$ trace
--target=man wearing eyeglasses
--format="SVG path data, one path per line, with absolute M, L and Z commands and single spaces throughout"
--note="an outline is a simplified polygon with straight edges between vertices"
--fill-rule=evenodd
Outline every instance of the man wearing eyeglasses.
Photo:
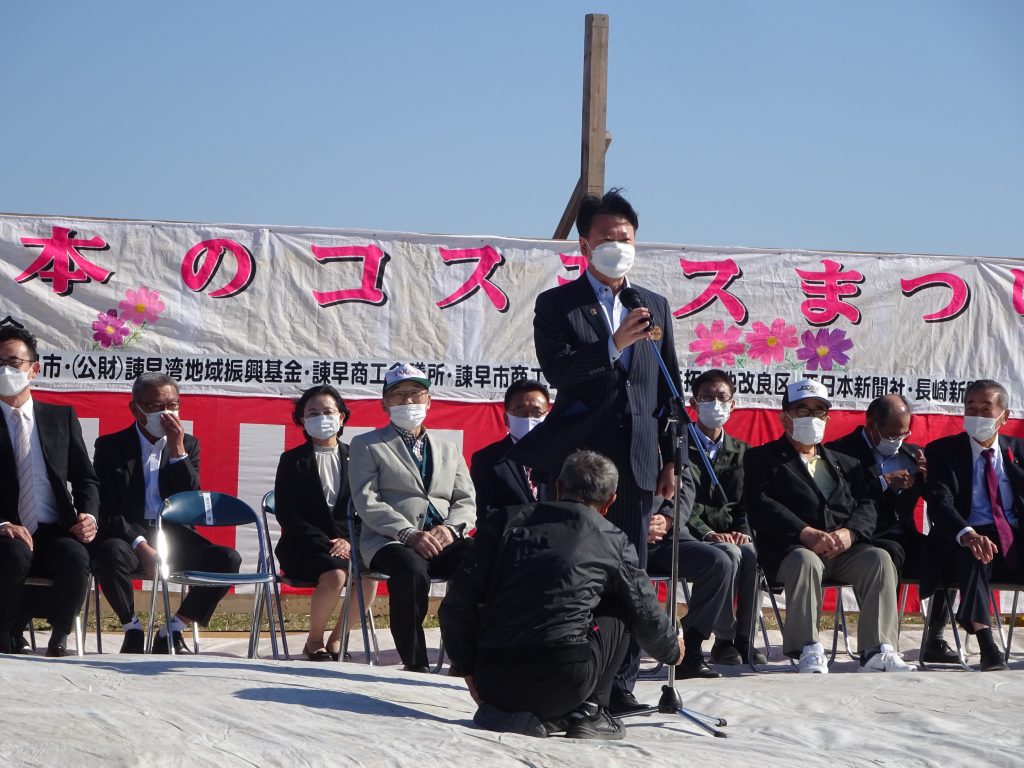
M 827 390 L 820 382 L 804 379 L 790 383 L 783 398 L 781 420 L 785 434 L 773 442 L 746 451 L 743 499 L 751 525 L 756 533 L 759 560 L 769 580 L 783 583 L 787 613 L 783 635 L 783 649 L 787 656 L 799 659 L 798 672 L 823 674 L 828 671 L 824 650 L 817 638 L 822 579 L 835 579 L 851 584 L 859 605 L 858 646 L 861 650 L 861 672 L 913 672 L 895 650 L 898 625 L 896 601 L 897 572 L 888 552 L 871 544 L 877 517 L 868 475 L 856 460 L 821 446 L 831 407 Z
M 926 536 L 918 530 L 914 511 L 924 492 L 927 466 L 923 448 L 910 443 L 912 411 L 906 399 L 900 394 L 890 394 L 875 399 L 868 405 L 864 424 L 845 436 L 827 444 L 828 448 L 855 458 L 874 480 L 872 484 L 878 513 L 873 543 L 889 552 L 899 575 L 919 581 L 919 591 L 922 597 L 933 595 L 922 660 L 931 663 L 959 663 L 960 657 L 942 637 L 947 616 L 945 591 L 937 588 L 942 581 L 942 564 L 949 550 L 937 536 Z
M 372 569 L 388 574 L 391 631 L 406 671 L 429 672 L 427 652 L 422 624 L 428 609 L 429 590 L 431 578 L 448 578 L 458 567 L 471 541 L 465 535 L 476 519 L 475 492 L 460 446 L 427 431 L 423 424 L 431 404 L 429 391 L 430 381 L 424 372 L 409 364 L 396 364 L 386 373 L 381 404 L 390 421 L 385 427 L 354 437 L 350 445 L 349 469 L 353 503 L 363 523 L 359 541 L 362 561 Z
M 697 412 L 697 442 L 689 441 L 689 470 L 695 493 L 692 511 L 680 536 L 678 555 L 680 575 L 694 582 L 692 598 L 684 621 L 686 653 L 676 672 L 679 679 L 720 677 L 705 662 L 701 644 L 713 634 L 716 638 L 711 650 L 711 663 L 731 666 L 741 664 L 753 653 L 753 664 L 766 664 L 764 654 L 751 646 L 754 604 L 761 597 L 757 587 L 757 559 L 741 497 L 743 482 L 743 460 L 749 445 L 729 435 L 724 428 L 735 406 L 733 381 L 725 371 L 710 368 L 692 382 L 690 406 Z M 671 573 L 671 537 L 667 534 L 673 526 L 673 505 L 667 502 L 652 519 L 648 571 L 653 574 L 667 575 Z M 707 454 L 727 499 L 724 503 L 712 490 L 700 456 L 701 450 Z
M 100 484 L 101 541 L 95 547 L 94 557 L 99 584 L 125 631 L 120 653 L 144 653 L 144 631 L 134 608 L 133 578 L 155 576 L 157 522 L 164 499 L 175 493 L 199 490 L 200 448 L 198 440 L 186 432 L 179 415 L 181 404 L 176 380 L 161 373 L 144 373 L 134 381 L 129 409 L 135 420 L 127 429 L 96 439 L 94 461 Z M 197 570 L 220 573 L 238 573 L 242 560 L 236 549 L 214 544 L 189 527 L 169 523 L 162 527 L 169 544 L 170 566 L 176 570 Z M 228 588 L 191 587 L 171 622 L 170 637 L 176 653 L 190 653 L 181 634 L 193 620 L 205 627 Z M 160 629 L 153 647 L 153 653 L 168 653 L 168 627 Z
M 36 338 L 22 327 L 7 325 L 0 327 L 0 490 L 0 653 L 29 653 L 22 631 L 34 612 L 35 595 L 26 594 L 24 583 L 29 575 L 53 579 L 54 587 L 43 595 L 52 632 L 45 655 L 52 657 L 66 656 L 66 639 L 85 598 L 89 574 L 88 544 L 96 537 L 99 492 L 96 477 L 82 437 L 80 424 L 73 408 L 37 402 L 32 396 L 30 383 L 41 373 Z

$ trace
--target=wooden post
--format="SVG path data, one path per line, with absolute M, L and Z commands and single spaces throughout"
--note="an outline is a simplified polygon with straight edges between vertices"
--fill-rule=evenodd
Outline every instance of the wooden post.
M 566 239 L 571 231 L 582 198 L 586 195 L 602 195 L 604 191 L 605 154 L 611 138 L 606 128 L 607 96 L 607 74 L 609 19 L 608 14 L 588 14 L 585 19 L 584 62 L 581 155 L 581 170 L 579 179 L 554 234 L 554 239 Z

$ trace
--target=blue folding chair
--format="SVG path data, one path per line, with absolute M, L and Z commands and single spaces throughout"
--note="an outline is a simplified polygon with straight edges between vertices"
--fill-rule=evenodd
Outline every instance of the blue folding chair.
M 266 588 L 275 584 L 275 576 L 270 566 L 269 544 L 259 517 L 251 507 L 237 497 L 217 492 L 189 491 L 172 495 L 165 499 L 157 523 L 157 560 L 147 635 L 147 652 L 152 652 L 154 638 L 157 592 L 162 590 L 168 633 L 171 622 L 169 584 L 177 584 L 186 587 L 213 587 L 252 586 L 254 590 L 253 618 L 249 641 L 248 658 L 256 657 L 261 606 L 265 604 L 269 621 L 273 658 L 278 659 L 277 633 L 270 591 Z M 187 526 L 234 527 L 254 523 L 257 532 L 258 546 L 256 569 L 250 573 L 223 573 L 200 571 L 185 571 L 171 572 L 168 562 L 170 556 L 169 545 L 162 526 L 166 522 Z M 169 653 L 174 656 L 174 644 L 169 642 Z

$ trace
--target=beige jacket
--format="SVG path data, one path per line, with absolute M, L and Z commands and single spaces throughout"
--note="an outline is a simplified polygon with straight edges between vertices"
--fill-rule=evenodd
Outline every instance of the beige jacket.
M 432 474 L 429 488 L 425 488 L 420 473 L 401 437 L 392 425 L 354 437 L 350 443 L 349 475 L 353 504 L 362 521 L 360 548 L 363 564 L 368 564 L 383 546 L 396 543 L 399 532 L 408 527 L 420 528 L 430 501 L 449 526 L 463 526 L 468 531 L 476 522 L 475 492 L 464 457 L 456 444 L 428 434 L 432 462 Z

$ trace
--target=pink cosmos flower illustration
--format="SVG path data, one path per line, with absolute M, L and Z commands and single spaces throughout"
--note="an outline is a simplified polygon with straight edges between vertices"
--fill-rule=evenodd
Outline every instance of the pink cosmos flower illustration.
M 126 298 L 119 303 L 119 308 L 125 320 L 138 324 L 155 322 L 166 306 L 160 297 L 158 292 L 149 289 L 145 286 L 141 286 L 136 290 L 126 290 Z
M 726 330 L 723 320 L 714 320 L 711 325 L 710 329 L 703 323 L 699 324 L 695 330 L 697 338 L 689 344 L 689 350 L 699 353 L 694 363 L 695 365 L 730 366 L 735 364 L 735 355 L 743 353 L 745 346 L 739 339 L 741 332 L 741 327 L 733 326 Z
M 773 362 L 780 363 L 784 360 L 787 348 L 792 348 L 798 345 L 796 326 L 787 325 L 784 319 L 777 318 L 772 322 L 770 327 L 759 321 L 755 321 L 751 326 L 752 331 L 746 334 L 746 340 L 749 344 L 748 355 L 767 366 Z
M 124 339 L 131 334 L 131 330 L 122 319 L 118 317 L 116 310 L 110 310 L 105 313 L 98 313 L 97 320 L 92 323 L 93 339 L 104 348 L 121 345 Z
M 850 361 L 846 353 L 853 347 L 854 342 L 846 337 L 846 331 L 839 329 L 830 331 L 823 327 L 815 333 L 809 330 L 804 332 L 801 336 L 801 340 L 804 346 L 797 350 L 796 354 L 798 359 L 806 362 L 807 370 L 832 370 L 835 365 L 844 365 Z

